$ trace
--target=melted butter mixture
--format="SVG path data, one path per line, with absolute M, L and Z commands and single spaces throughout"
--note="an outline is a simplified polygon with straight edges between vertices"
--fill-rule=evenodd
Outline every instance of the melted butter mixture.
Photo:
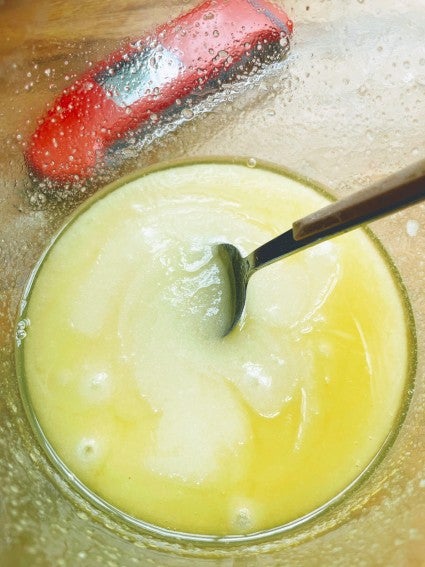
M 325 504 L 356 479 L 372 460 L 396 423 L 406 385 L 409 356 L 409 333 L 403 300 L 390 268 L 371 240 L 361 230 L 326 242 L 262 270 L 249 281 L 246 314 L 238 327 L 225 339 L 218 338 L 229 297 L 219 267 L 212 254 L 213 244 L 224 241 L 235 244 L 246 253 L 290 227 L 294 220 L 326 204 L 326 198 L 301 183 L 269 171 L 228 164 L 196 164 L 152 173 L 103 196 L 70 224 L 50 250 L 35 279 L 26 315 L 30 322 L 23 355 L 30 400 L 43 431 L 60 458 L 85 485 L 110 504 L 139 519 L 171 530 L 208 534 L 243 534 L 275 527 L 298 518 Z

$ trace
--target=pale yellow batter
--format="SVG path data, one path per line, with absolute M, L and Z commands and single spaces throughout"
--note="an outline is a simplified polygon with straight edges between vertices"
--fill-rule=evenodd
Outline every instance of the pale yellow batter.
M 290 227 L 295 219 L 326 204 L 325 198 L 299 182 L 267 170 L 227 164 L 196 164 L 152 173 L 100 198 L 69 226 L 50 251 L 35 280 L 25 317 L 30 321 L 23 354 L 29 397 L 43 431 L 61 459 L 85 485 L 107 502 L 135 517 L 171 530 L 209 534 L 242 534 L 275 527 L 303 516 L 326 503 L 356 479 L 375 456 L 398 419 L 408 374 L 410 339 L 405 305 L 393 274 L 375 244 L 360 230 L 295 255 L 257 273 L 249 283 L 246 313 L 239 326 L 223 340 L 217 331 L 228 300 L 220 269 L 211 252 L 214 243 L 229 241 L 246 253 Z

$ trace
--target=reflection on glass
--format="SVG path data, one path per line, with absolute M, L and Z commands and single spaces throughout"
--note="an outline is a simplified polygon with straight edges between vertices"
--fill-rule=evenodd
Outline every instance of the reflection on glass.
M 97 75 L 96 80 L 110 95 L 115 104 L 121 107 L 131 106 L 138 100 L 148 95 L 155 94 L 155 90 L 160 88 L 176 79 L 184 68 L 182 63 L 175 54 L 158 44 L 154 47 L 146 47 L 140 51 L 128 55 L 107 70 Z

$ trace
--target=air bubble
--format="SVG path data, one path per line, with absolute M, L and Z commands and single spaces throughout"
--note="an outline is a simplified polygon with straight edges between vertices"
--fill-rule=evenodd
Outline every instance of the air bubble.
M 98 440 L 94 438 L 83 438 L 79 443 L 76 448 L 76 452 L 81 461 L 87 465 L 91 465 L 95 464 L 99 462 L 102 456 L 103 451 L 101 446 Z
M 82 377 L 80 389 L 80 394 L 87 402 L 97 404 L 106 402 L 112 394 L 113 389 L 113 385 L 110 373 L 104 370 L 92 369 L 85 369 Z
M 252 530 L 255 524 L 254 519 L 254 515 L 251 504 L 250 502 L 240 502 L 239 505 L 234 506 L 231 512 L 230 522 L 233 529 L 239 533 L 246 533 Z
M 22 320 L 18 322 L 17 326 L 16 335 L 16 341 L 18 346 L 20 346 L 23 340 L 26 338 L 27 334 L 27 329 L 30 325 L 30 320 L 28 319 L 22 319 Z
M 247 161 L 247 166 L 251 168 L 255 168 L 257 164 L 257 162 L 255 158 L 249 158 Z

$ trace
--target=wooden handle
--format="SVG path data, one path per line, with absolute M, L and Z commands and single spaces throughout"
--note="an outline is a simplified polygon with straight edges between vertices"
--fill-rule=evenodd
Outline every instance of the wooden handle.
M 425 198 L 425 160 L 422 160 L 378 182 L 370 187 L 352 194 L 293 223 L 293 238 L 297 241 L 339 233 L 408 206 Z

